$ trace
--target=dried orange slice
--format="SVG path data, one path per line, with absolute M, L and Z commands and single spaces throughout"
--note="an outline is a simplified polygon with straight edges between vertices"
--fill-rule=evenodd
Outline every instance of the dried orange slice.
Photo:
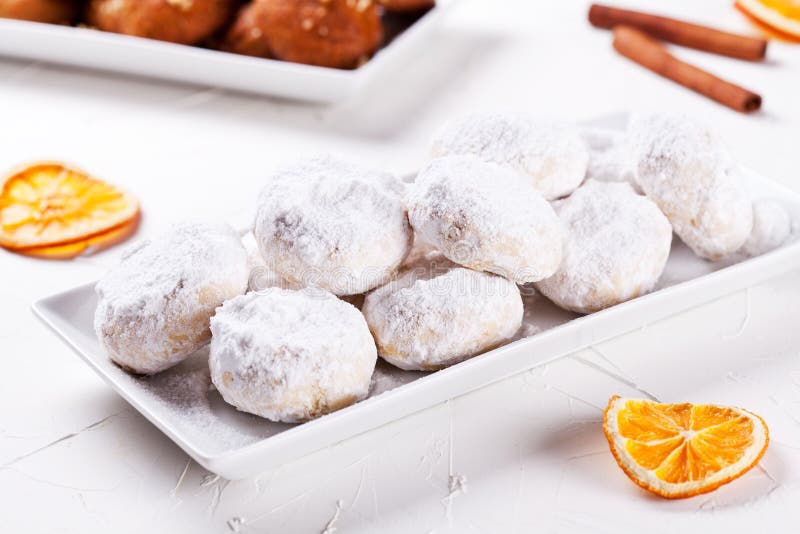
M 800 0 L 736 0 L 735 6 L 746 15 L 767 28 L 771 34 L 794 41 L 800 41 Z
M 713 405 L 661 404 L 647 400 L 623 398 L 615 396 L 610 399 L 604 414 L 604 431 L 616 461 L 630 479 L 639 486 L 665 498 L 684 498 L 711 491 L 741 476 L 759 462 L 767 447 L 769 438 L 767 426 L 759 416 L 740 408 Z
M 91 177 L 79 170 L 57 163 L 46 162 L 27 166 L 11 174 L 3 183 L 0 192 L 0 246 L 19 252 L 33 249 L 71 244 L 86 240 L 126 226 L 138 218 L 139 204 L 135 198 L 109 184 Z
M 60 245 L 55 245 L 17 250 L 15 252 L 25 255 L 45 259 L 70 259 L 80 255 L 94 253 L 122 242 L 134 234 L 138 227 L 139 223 L 140 217 L 136 217 L 134 220 L 124 225 L 83 240 Z

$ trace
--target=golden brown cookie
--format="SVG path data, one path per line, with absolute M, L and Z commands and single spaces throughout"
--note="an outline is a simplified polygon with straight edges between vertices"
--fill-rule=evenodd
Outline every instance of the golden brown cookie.
M 68 24 L 76 19 L 78 12 L 78 3 L 74 0 L 0 0 L 0 18 L 9 18 L 47 23 L 64 24 Z
M 435 0 L 378 0 L 379 5 L 383 6 L 387 11 L 400 12 L 409 12 L 426 10 L 432 8 L 435 4 Z
M 105 31 L 184 44 L 195 44 L 211 36 L 227 21 L 236 3 L 232 0 L 90 0 L 86 13 L 86 19 L 88 23 Z
M 262 57 L 272 57 L 287 61 L 336 68 L 354 68 L 376 51 L 383 39 L 383 31 L 377 5 L 373 0 L 255 0 L 242 9 L 223 41 L 222 48 L 227 51 Z
M 271 58 L 272 55 L 266 30 L 268 26 L 267 16 L 268 11 L 262 7 L 263 2 L 255 1 L 244 6 L 236 15 L 233 22 L 226 32 L 220 45 L 222 50 L 239 54 L 257 57 Z

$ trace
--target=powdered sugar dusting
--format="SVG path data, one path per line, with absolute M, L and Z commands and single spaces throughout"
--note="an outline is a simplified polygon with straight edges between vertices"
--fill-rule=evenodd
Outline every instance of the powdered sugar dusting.
M 627 182 L 639 193 L 641 190 L 635 177 L 635 163 L 631 154 L 631 150 L 625 133 L 618 130 L 603 128 L 592 127 L 581 130 L 583 138 L 589 148 L 589 161 L 587 169 L 586 178 L 605 182 Z
M 561 260 L 563 233 L 559 220 L 552 208 L 537 191 L 518 178 L 516 173 L 504 167 L 485 162 L 475 156 L 450 156 L 436 159 L 421 171 L 408 196 L 409 218 L 418 236 L 440 250 L 449 260 L 472 269 L 495 273 L 518 283 L 527 283 L 543 279 L 555 272 Z
M 236 417 L 247 418 L 246 426 L 236 421 L 227 421 L 220 414 L 220 410 L 215 409 L 213 401 L 215 395 L 211 381 L 206 358 L 207 351 L 203 350 L 190 360 L 174 368 L 150 377 L 135 379 L 152 398 L 160 411 L 179 426 L 182 430 L 206 441 L 211 441 L 219 452 L 248 445 L 284 429 L 282 425 L 274 425 L 255 417 L 242 414 Z
M 263 258 L 258 248 L 258 245 L 252 232 L 246 232 L 242 238 L 242 243 L 247 253 L 248 263 L 250 274 L 248 282 L 248 290 L 253 291 L 258 291 L 270 288 L 280 287 L 296 289 L 298 287 L 292 287 L 290 283 L 282 279 L 278 274 L 273 271 Z
M 362 399 L 367 395 L 376 360 L 376 348 L 363 317 L 354 307 L 321 290 L 302 290 L 273 289 L 261 294 L 255 292 L 227 301 L 211 320 L 212 339 L 209 362 L 213 382 L 226 401 L 240 409 L 275 421 L 296 422 L 314 418 Z
M 636 171 L 637 179 L 644 192 L 655 202 L 668 218 L 677 234 L 700 257 L 715 260 L 730 255 L 742 246 L 749 235 L 752 227 L 752 205 L 746 193 L 739 183 L 741 171 L 732 162 L 730 155 L 721 142 L 704 127 L 685 117 L 678 115 L 653 114 L 633 116 L 629 128 L 629 139 L 637 164 Z
M 402 203 L 402 183 L 390 175 L 364 169 L 333 156 L 319 156 L 301 161 L 284 168 L 273 175 L 259 197 L 254 233 L 262 255 L 268 266 L 286 280 L 302 287 L 319 287 L 340 295 L 351 295 L 365 292 L 389 280 L 408 252 L 412 235 Z
M 109 272 L 96 286 L 99 301 L 95 316 L 95 328 L 101 343 L 115 361 L 138 372 L 147 373 L 157 372 L 178 362 L 209 341 L 208 321 L 215 308 L 227 299 L 246 291 L 249 271 L 246 254 L 238 235 L 228 225 L 201 223 L 182 223 L 151 241 L 142 242 L 125 253 L 120 264 Z
M 450 122 L 433 141 L 432 152 L 435 157 L 451 155 L 475 155 L 486 161 L 509 166 L 524 174 L 533 186 L 549 200 L 570 194 L 584 179 L 589 157 L 587 148 L 581 137 L 578 129 L 568 124 L 514 113 L 484 113 L 470 115 Z
M 564 259 L 555 275 L 535 285 L 541 292 L 560 306 L 577 312 L 590 313 L 649 292 L 655 285 L 663 270 L 670 252 L 672 232 L 668 221 L 653 202 L 635 193 L 628 184 L 590 181 L 558 206 L 558 213 L 567 228 L 567 236 Z
M 753 203 L 753 227 L 750 235 L 740 251 L 747 256 L 754 257 L 766 253 L 779 247 L 789 239 L 792 229 L 792 222 L 790 214 L 786 208 L 780 201 L 773 199 L 761 199 Z
M 424 372 L 409 371 L 401 369 L 390 364 L 384 360 L 379 359 L 372 377 L 369 394 L 369 397 L 377 396 L 390 391 L 398 387 L 409 383 L 428 374 Z
M 434 370 L 456 363 L 510 340 L 521 326 L 523 307 L 519 291 L 515 284 L 500 277 L 458 267 L 441 256 L 409 268 L 396 280 L 370 293 L 365 300 L 363 312 L 379 347 L 379 354 L 389 362 L 403 369 Z
M 242 237 L 242 244 L 247 254 L 248 267 L 252 270 L 262 267 L 266 267 L 266 264 L 258 248 L 258 245 L 252 232 L 246 232 Z

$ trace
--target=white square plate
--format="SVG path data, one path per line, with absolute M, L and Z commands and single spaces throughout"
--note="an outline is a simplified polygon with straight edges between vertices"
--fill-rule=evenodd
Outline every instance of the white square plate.
M 0 19 L 0 55 L 24 58 L 211 86 L 285 98 L 323 103 L 333 103 L 349 97 L 390 69 L 399 69 L 423 47 L 444 13 L 457 0 L 439 0 L 436 6 L 395 37 L 362 67 L 352 70 L 326 68 L 245 56 L 207 49 L 81 28 L 6 19 Z
M 733 258 L 719 263 L 700 260 L 676 238 L 665 270 L 656 292 L 584 317 L 561 310 L 540 296 L 526 297 L 523 332 L 529 336 L 439 372 L 429 373 L 401 371 L 379 360 L 369 398 L 359 403 L 306 424 L 295 425 L 274 423 L 243 413 L 226 404 L 210 384 L 206 348 L 174 368 L 149 378 L 131 376 L 110 362 L 97 341 L 92 324 L 96 301 L 92 283 L 34 302 L 33 311 L 123 397 L 205 468 L 231 479 L 247 477 L 514 374 L 548 362 L 700 304 L 753 285 L 800 265 L 800 242 L 794 241 L 754 259 Z M 747 173 L 745 184 L 754 199 L 765 197 L 780 199 L 790 210 L 796 224 L 800 219 L 800 196 L 752 173 Z M 623 115 L 594 122 L 595 126 L 617 127 L 625 120 Z

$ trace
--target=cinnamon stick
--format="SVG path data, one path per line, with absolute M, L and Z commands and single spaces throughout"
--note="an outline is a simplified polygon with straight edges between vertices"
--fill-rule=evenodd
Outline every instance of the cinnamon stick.
M 625 25 L 637 28 L 658 39 L 717 54 L 747 60 L 756 61 L 765 59 L 768 42 L 764 39 L 745 36 L 718 30 L 704 26 L 666 17 L 640 12 L 615 8 L 594 3 L 589 9 L 589 21 L 595 27 L 611 29 L 618 25 Z
M 619 53 L 658 74 L 706 96 L 739 112 L 752 112 L 761 108 L 762 99 L 760 95 L 726 81 L 672 56 L 662 44 L 636 28 L 625 26 L 616 26 L 613 31 L 614 37 L 613 46 Z

